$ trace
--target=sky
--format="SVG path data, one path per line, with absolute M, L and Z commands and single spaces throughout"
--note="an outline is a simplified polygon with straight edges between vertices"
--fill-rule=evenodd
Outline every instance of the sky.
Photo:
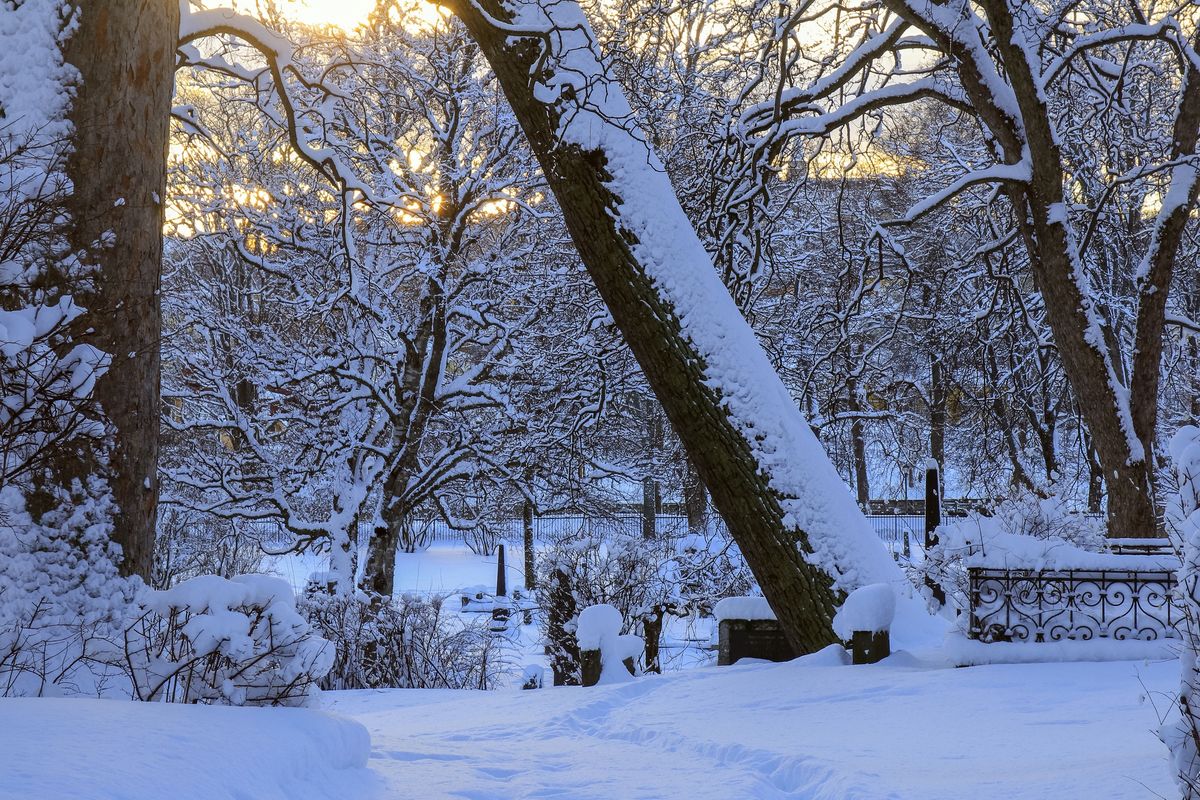
M 352 28 L 356 24 L 366 19 L 368 12 L 374 4 L 374 0 L 289 0 L 286 5 L 290 7 L 295 18 L 306 22 L 335 24 L 345 28 Z

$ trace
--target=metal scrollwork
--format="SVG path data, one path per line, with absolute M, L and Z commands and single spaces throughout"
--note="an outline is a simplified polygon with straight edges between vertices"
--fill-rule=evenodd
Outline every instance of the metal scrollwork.
M 1175 574 L 1169 570 L 1065 570 L 1047 571 L 977 568 L 969 568 L 971 610 L 969 636 L 982 641 L 1050 642 L 1069 640 L 1111 639 L 1151 640 L 1179 637 L 1184 615 L 1174 600 Z

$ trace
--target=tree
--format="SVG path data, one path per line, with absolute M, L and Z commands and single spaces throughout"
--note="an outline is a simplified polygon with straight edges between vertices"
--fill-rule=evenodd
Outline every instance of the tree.
M 70 243 L 75 250 L 86 252 L 96 271 L 90 287 L 77 293 L 77 302 L 92 312 L 79 321 L 78 338 L 110 356 L 109 368 L 96 382 L 95 395 L 107 422 L 105 443 L 82 437 L 56 451 L 54 469 L 61 483 L 95 474 L 107 478 L 117 507 L 113 540 L 122 547 L 122 572 L 149 579 L 152 568 L 158 497 L 159 338 L 160 325 L 159 286 L 170 109 L 179 16 L 178 2 L 127 0 L 79 0 L 78 26 L 64 49 L 65 60 L 79 72 L 79 84 L 70 113 L 72 150 L 65 169 L 73 188 L 67 206 L 71 216 Z
M 576 3 L 448 4 L 466 25 L 494 70 L 558 201 L 582 259 L 771 604 L 794 648 L 805 653 L 836 640 L 830 627 L 839 592 L 895 575 L 895 568 L 871 532 L 719 279 L 659 164 L 639 132 L 619 86 L 605 73 L 594 37 Z
M 933 3 L 890 0 L 881 4 L 807 3 L 781 10 L 776 96 L 746 107 L 741 124 L 762 160 L 792 137 L 816 138 L 881 123 L 900 108 L 932 104 L 948 115 L 968 119 L 977 134 L 967 147 L 949 137 L 940 141 L 942 164 L 956 166 L 954 178 L 918 202 L 894 223 L 903 226 L 984 186 L 992 208 L 1005 210 L 999 239 L 985 251 L 1020 248 L 1044 306 L 1044 318 L 1086 424 L 1106 482 L 1110 533 L 1117 536 L 1157 536 L 1154 479 L 1159 394 L 1167 303 L 1184 233 L 1196 198 L 1195 150 L 1200 124 L 1200 83 L 1189 13 L 1151 3 L 1069 2 L 1034 4 L 992 0 Z M 826 21 L 834 33 L 822 44 L 798 41 L 800 18 Z M 1137 297 L 1129 318 L 1121 317 L 1127 296 Z M 1107 308 L 1095 298 L 1110 289 L 1115 293 Z

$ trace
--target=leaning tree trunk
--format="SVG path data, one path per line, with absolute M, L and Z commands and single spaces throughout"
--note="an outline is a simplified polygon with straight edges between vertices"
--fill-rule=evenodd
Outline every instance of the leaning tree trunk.
M 85 340 L 111 356 L 111 366 L 96 384 L 95 395 L 107 417 L 111 448 L 81 447 L 64 449 L 57 470 L 64 477 L 105 474 L 119 508 L 113 538 L 123 549 L 122 571 L 149 579 L 153 558 L 157 511 L 159 431 L 159 362 L 160 316 L 159 289 L 167 154 L 175 52 L 179 29 L 179 4 L 173 0 L 77 0 L 81 23 L 65 49 L 65 60 L 80 72 L 81 84 L 70 115 L 75 131 L 67 172 L 73 183 L 71 245 L 77 250 L 89 250 L 89 262 L 98 267 L 93 290 L 76 297 L 88 310 Z
M 490 63 L 540 163 L 584 263 L 780 621 L 787 638 L 798 652 L 810 652 L 837 640 L 830 625 L 840 592 L 877 580 L 903 580 L 863 518 L 730 297 L 679 204 L 662 167 L 639 134 L 620 87 L 605 74 L 593 35 L 576 2 L 447 2 L 462 19 Z

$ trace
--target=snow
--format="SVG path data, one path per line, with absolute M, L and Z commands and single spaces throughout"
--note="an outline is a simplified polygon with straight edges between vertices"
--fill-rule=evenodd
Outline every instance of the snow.
M 755 798 L 983 800 L 1044 800 L 1051 797 L 1120 800 L 1173 794 L 1166 750 L 1154 735 L 1159 719 L 1154 705 L 1177 679 L 1177 662 L 1007 665 L 957 669 L 900 652 L 878 665 L 846 667 L 839 647 L 788 663 L 696 669 L 609 686 L 478 692 L 396 690 L 324 693 L 328 708 L 361 721 L 372 732 L 372 766 L 384 785 L 381 798 L 413 797 L 416 786 L 422 799 L 544 797 L 715 800 Z
M 395 585 L 399 591 L 430 595 L 441 595 L 477 587 L 485 587 L 489 594 L 496 588 L 497 555 L 482 556 L 472 552 L 463 544 L 435 544 L 419 553 L 397 553 L 395 572 Z M 287 580 L 296 591 L 303 591 L 311 574 L 329 570 L 328 554 L 289 554 L 268 559 L 267 566 Z M 510 589 L 525 586 L 523 547 L 509 543 L 506 547 L 506 575 Z M 365 563 L 365 548 L 359 557 L 359 565 Z
M 623 664 L 626 659 L 639 657 L 644 647 L 643 639 L 634 635 L 620 635 L 623 622 L 620 610 L 606 603 L 587 607 L 580 612 L 577 622 L 576 637 L 580 650 L 600 650 L 602 667 L 599 684 L 626 682 L 633 679 Z
M 593 650 L 600 649 L 604 640 L 610 637 L 619 635 L 623 622 L 620 612 L 614 606 L 607 604 L 588 606 L 580 612 L 577 624 L 576 637 L 581 649 L 586 650 Z
M 714 609 L 714 616 L 718 622 L 728 619 L 753 620 L 776 620 L 776 615 L 764 597 L 747 596 L 749 597 L 733 597 L 725 598 L 718 602 Z
M 364 727 L 353 721 L 311 709 L 242 708 L 81 699 L 0 699 L 0 751 L 4 766 L 0 771 L 0 798 L 7 800 L 159 800 L 167 798 L 206 800 L 325 800 L 332 797 L 369 797 L 378 783 L 366 768 L 371 743 Z
M 1181 644 L 1179 640 L 1167 638 L 1155 640 L 1117 639 L 1105 638 L 1034 642 L 999 642 L 983 643 L 956 632 L 947 636 L 942 650 L 957 665 L 1052 663 L 1173 659 L 1179 655 Z
M 859 588 L 849 595 L 835 616 L 833 622 L 834 632 L 844 641 L 850 641 L 855 631 L 882 632 L 889 631 L 896 613 L 896 596 L 891 584 L 880 583 Z
M 1118 570 L 1125 569 L 1148 570 L 1177 570 L 1181 560 L 1175 555 L 1155 556 L 1132 554 L 1118 554 L 1090 551 L 1059 539 L 1041 539 L 1030 536 L 992 531 L 985 539 L 968 541 L 966 546 L 976 548 L 964 561 L 966 566 L 1029 570 Z
M 1188 712 L 1176 716 L 1176 720 L 1163 726 L 1162 736 L 1171 748 L 1174 769 L 1181 788 L 1188 798 L 1195 796 L 1191 788 L 1200 783 L 1200 753 L 1197 749 L 1197 728 L 1196 699 L 1200 692 L 1200 633 L 1196 629 L 1197 612 L 1200 608 L 1200 593 L 1197 588 L 1197 577 L 1200 572 L 1200 427 L 1182 426 L 1171 439 L 1169 448 L 1177 480 L 1177 491 L 1168 508 L 1168 517 L 1184 541 L 1184 564 L 1180 571 L 1180 599 L 1187 622 L 1184 627 L 1185 640 L 1180 659 L 1180 686 L 1178 706 Z

